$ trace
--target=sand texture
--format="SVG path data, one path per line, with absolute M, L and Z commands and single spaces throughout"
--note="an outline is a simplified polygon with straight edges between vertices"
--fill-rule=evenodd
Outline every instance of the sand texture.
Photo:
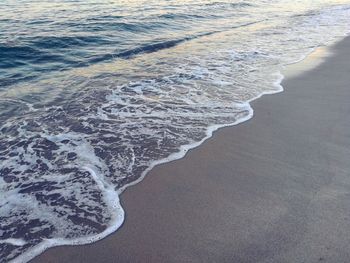
M 283 81 L 285 92 L 274 95 L 266 95 L 252 103 L 255 113 L 253 119 L 237 126 L 221 129 L 209 140 L 199 147 L 189 152 L 186 158 L 159 166 L 152 170 L 143 182 L 126 190 L 121 197 L 127 217 L 122 228 L 114 234 L 94 244 L 81 246 L 52 248 L 32 261 L 37 263 L 64 262 L 215 262 L 345 262 L 350 262 L 350 37 L 332 47 L 332 55 L 316 68 Z

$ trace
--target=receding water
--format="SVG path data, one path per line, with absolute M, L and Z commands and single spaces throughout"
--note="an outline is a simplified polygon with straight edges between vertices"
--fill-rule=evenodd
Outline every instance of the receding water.
M 0 245 L 0 261 L 27 261 L 48 247 L 63 244 L 80 244 L 95 241 L 116 230 L 124 220 L 124 210 L 120 207 L 118 196 L 126 187 L 139 181 L 154 165 L 182 157 L 187 150 L 198 145 L 217 128 L 235 124 L 249 119 L 253 114 L 248 102 L 262 95 L 281 91 L 281 70 L 284 65 L 300 60 L 318 46 L 331 44 L 345 36 L 349 32 L 350 1 L 302 1 L 274 0 L 239 1 L 171 0 L 167 1 L 37 0 L 4 0 L 0 12 Z

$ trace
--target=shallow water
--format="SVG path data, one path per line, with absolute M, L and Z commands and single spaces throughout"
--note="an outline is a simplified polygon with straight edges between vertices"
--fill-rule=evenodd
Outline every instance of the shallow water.
M 200 144 L 216 128 L 235 124 L 250 118 L 253 114 L 248 102 L 262 95 L 281 91 L 281 70 L 284 65 L 300 60 L 318 46 L 330 45 L 349 32 L 350 2 L 346 1 L 267 1 L 96 1 L 16 1 L 4 0 L 0 12 L 0 193 L 0 260 L 6 262 L 11 260 L 26 261 L 48 247 L 61 244 L 77 244 L 95 241 L 116 230 L 124 220 L 124 212 L 119 203 L 118 195 L 128 186 L 137 182 L 156 164 L 182 157 L 188 149 Z

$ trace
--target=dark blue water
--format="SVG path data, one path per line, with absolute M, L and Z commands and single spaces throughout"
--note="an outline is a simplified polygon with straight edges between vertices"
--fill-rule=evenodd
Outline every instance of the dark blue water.
M 319 45 L 329 45 L 342 38 L 349 31 L 350 4 L 346 1 L 298 1 L 264 0 L 246 1 L 172 0 L 166 1 L 40 0 L 6 0 L 1 2 L 0 21 L 0 262 L 25 262 L 49 247 L 57 245 L 90 243 L 104 237 L 119 228 L 124 219 L 124 212 L 119 203 L 119 194 L 127 187 L 140 181 L 154 165 L 183 157 L 187 151 L 203 142 L 217 128 L 239 123 L 252 117 L 253 111 L 248 102 L 262 95 L 281 91 L 281 70 L 284 65 L 300 60 Z
M 97 63 L 116 58 L 128 58 L 134 55 L 145 52 L 154 52 L 160 49 L 172 47 L 186 40 L 193 39 L 231 26 L 224 22 L 234 17 L 236 26 L 250 18 L 246 9 L 255 5 L 243 2 L 225 3 L 204 1 L 199 3 L 190 1 L 182 3 L 168 1 L 162 4 L 139 1 L 133 1 L 133 3 L 100 1 L 56 1 L 51 5 L 44 1 L 5 1 L 2 7 L 2 19 L 0 19 L 1 38 L 0 47 L 1 58 L 0 63 L 0 83 L 2 87 L 37 78 L 46 73 L 61 70 L 66 70 L 73 67 L 84 67 Z

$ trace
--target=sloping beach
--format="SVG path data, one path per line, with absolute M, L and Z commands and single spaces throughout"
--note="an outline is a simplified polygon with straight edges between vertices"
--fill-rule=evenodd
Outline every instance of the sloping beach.
M 94 244 L 81 246 L 67 246 L 50 249 L 31 262 L 243 262 L 349 262 L 350 254 L 350 102 L 350 37 L 331 47 L 331 54 L 320 66 L 283 81 L 284 92 L 274 95 L 267 95 L 253 102 L 254 117 L 245 123 L 217 131 L 214 136 L 199 147 L 189 152 L 185 158 L 155 167 L 142 182 L 127 189 L 120 198 L 126 213 L 126 219 L 123 226 L 114 234 Z M 302 61 L 298 66 L 303 69 Z

